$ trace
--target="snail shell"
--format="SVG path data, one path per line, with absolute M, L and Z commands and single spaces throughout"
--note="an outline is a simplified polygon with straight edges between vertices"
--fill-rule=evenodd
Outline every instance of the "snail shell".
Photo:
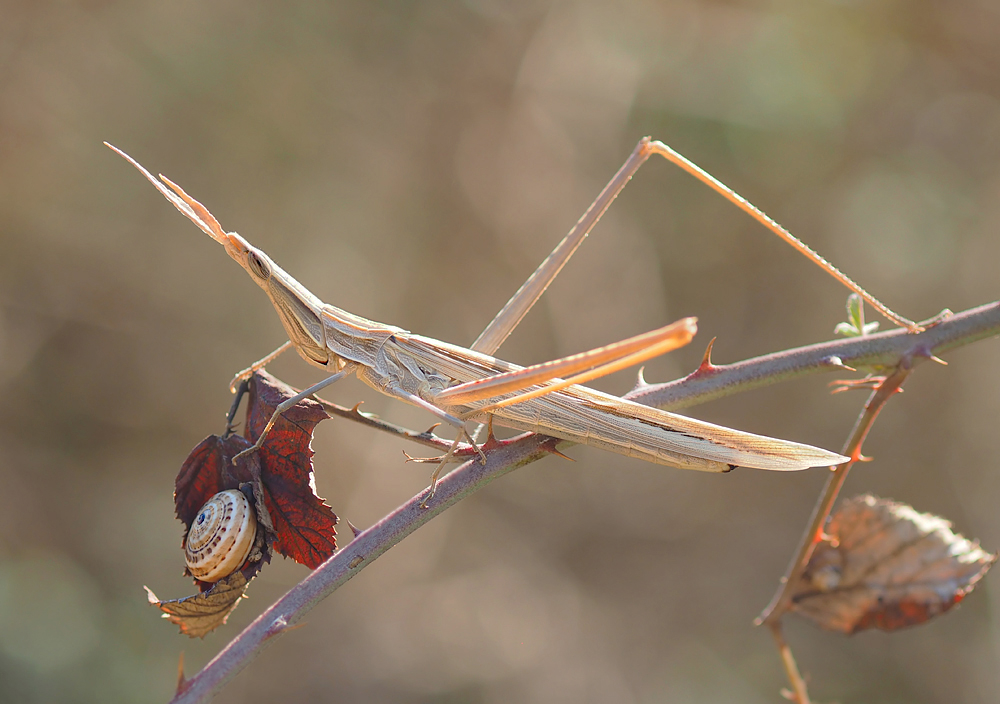
M 192 576 L 204 582 L 217 582 L 242 566 L 252 548 L 256 534 L 257 522 L 253 507 L 242 492 L 234 489 L 221 492 L 212 497 L 199 511 L 190 528 L 185 543 L 185 556 L 188 569 Z

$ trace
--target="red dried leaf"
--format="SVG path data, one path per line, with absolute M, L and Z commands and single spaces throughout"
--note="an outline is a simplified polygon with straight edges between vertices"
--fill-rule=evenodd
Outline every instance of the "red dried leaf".
M 253 579 L 265 563 L 270 562 L 274 531 L 264 502 L 260 479 L 259 459 L 255 453 L 244 457 L 234 466 L 232 458 L 252 445 L 244 437 L 234 435 L 223 437 L 213 435 L 208 437 L 195 448 L 182 466 L 175 483 L 175 508 L 177 516 L 186 525 L 181 547 L 185 547 L 188 531 L 204 504 L 220 491 L 250 486 L 255 500 L 255 507 L 259 527 L 256 546 L 240 570 L 248 582 Z M 193 579 L 195 583 L 203 593 L 213 588 L 214 583 Z
M 276 535 L 273 546 L 276 551 L 311 568 L 316 567 L 336 551 L 336 532 L 337 516 L 316 493 L 313 478 L 311 439 L 315 426 L 329 416 L 319 403 L 305 399 L 277 419 L 259 452 L 264 498 Z M 247 437 L 255 442 L 279 404 L 296 394 L 294 390 L 266 373 L 256 373 L 250 383 L 250 399 L 247 415 Z
M 252 480 L 244 464 L 239 468 L 232 466 L 232 458 L 251 444 L 243 438 L 235 435 L 224 438 L 213 434 L 204 440 L 189 454 L 175 480 L 175 508 L 178 518 L 189 528 L 202 506 L 213 496 L 220 491 L 239 488 L 239 483 Z
M 931 514 L 920 514 L 907 505 L 864 495 L 846 501 L 828 523 L 828 538 L 817 546 L 792 601 L 792 609 L 824 628 L 851 634 L 871 627 L 889 631 L 924 622 L 946 611 L 962 600 L 985 574 L 997 558 L 951 530 L 949 522 Z
M 284 492 L 282 488 L 275 488 L 273 480 L 266 477 L 264 497 L 277 536 L 273 544 L 274 550 L 314 570 L 336 551 L 336 531 L 337 517 L 323 500 L 313 494 L 297 496 Z
M 336 514 L 316 495 L 313 477 L 311 437 L 317 423 L 329 417 L 320 404 L 305 399 L 278 418 L 259 451 L 241 459 L 236 467 L 231 460 L 258 438 L 278 405 L 297 392 L 264 372 L 250 378 L 246 438 L 236 435 L 227 437 L 211 436 L 197 446 L 182 467 L 176 481 L 175 500 L 177 515 L 189 527 L 203 505 L 217 492 L 250 483 L 259 502 L 263 498 L 264 510 L 258 505 L 258 517 L 270 532 L 274 550 L 311 568 L 317 567 L 336 550 Z
M 182 466 L 175 483 L 175 509 L 187 532 L 203 506 L 218 492 L 229 489 L 252 489 L 259 528 L 255 545 L 247 561 L 239 571 L 214 584 L 193 580 L 203 593 L 182 599 L 161 602 L 149 591 L 149 597 L 185 634 L 203 636 L 223 623 L 264 563 L 270 561 L 272 548 L 313 569 L 336 551 L 336 515 L 315 493 L 310 444 L 313 430 L 318 422 L 328 417 L 321 405 L 313 401 L 302 401 L 277 420 L 260 450 L 243 457 L 234 466 L 233 458 L 251 445 L 260 435 L 277 406 L 297 392 L 266 374 L 258 373 L 251 378 L 247 420 L 247 438 L 237 435 L 207 437 L 193 450 Z

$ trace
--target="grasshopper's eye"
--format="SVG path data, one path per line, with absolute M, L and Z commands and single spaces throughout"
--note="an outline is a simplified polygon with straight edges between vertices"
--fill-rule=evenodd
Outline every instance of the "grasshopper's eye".
M 267 280 L 271 274 L 270 267 L 267 262 L 254 251 L 248 251 L 248 263 L 251 270 L 254 275 L 263 280 Z

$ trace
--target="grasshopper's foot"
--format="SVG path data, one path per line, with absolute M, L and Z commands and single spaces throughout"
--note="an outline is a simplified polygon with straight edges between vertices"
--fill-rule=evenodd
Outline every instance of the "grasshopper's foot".
M 437 476 L 438 472 L 436 471 L 432 477 L 430 486 L 427 495 L 420 504 L 419 507 L 421 509 L 427 509 L 430 501 L 434 496 L 436 492 L 437 480 Z
M 278 406 L 272 415 L 267 424 L 254 444 L 250 447 L 240 452 L 233 458 L 232 462 L 235 466 L 237 460 L 259 450 L 262 446 L 266 438 L 273 427 L 275 422 L 287 408 L 286 407 L 287 401 Z
M 435 495 L 439 477 L 448 460 L 450 459 L 459 440 L 457 438 L 452 447 L 435 469 L 430 478 L 430 485 L 427 496 L 423 500 L 420 505 L 420 509 L 427 509 L 429 502 Z
M 465 435 L 474 451 L 479 455 L 480 463 L 485 466 L 487 462 L 487 458 L 483 450 L 467 432 Z
M 433 497 L 435 493 L 435 487 L 432 486 L 426 497 L 424 499 L 419 505 L 420 509 L 424 510 L 428 508 L 428 503 Z
M 255 444 L 248 448 L 242 451 L 235 455 L 232 459 L 232 464 L 236 465 L 238 460 L 243 457 L 247 456 L 253 453 L 258 451 L 262 445 L 263 435 Z

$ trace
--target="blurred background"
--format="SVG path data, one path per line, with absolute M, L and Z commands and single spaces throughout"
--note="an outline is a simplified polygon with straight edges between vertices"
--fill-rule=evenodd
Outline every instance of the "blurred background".
M 0 700 L 6 702 L 165 702 L 172 696 L 180 652 L 190 676 L 307 570 L 278 558 L 254 583 L 229 625 L 202 641 L 189 641 L 145 602 L 144 583 L 164 599 L 189 595 L 171 497 L 174 477 L 190 447 L 224 427 L 230 377 L 286 339 L 268 300 L 234 263 L 101 142 L 106 139 L 177 182 L 326 301 L 368 317 L 466 346 L 589 204 L 644 134 L 666 141 L 783 223 L 904 315 L 917 320 L 994 301 L 1000 252 L 1000 8 L 989 0 L 627 3 L 472 0 L 430 3 L 234 2 L 6 2 L 0 5 Z M 500 480 L 418 531 L 309 614 L 304 627 L 279 640 L 224 690 L 219 702 L 776 702 L 785 683 L 770 635 L 750 624 L 777 586 L 825 478 L 821 469 L 789 475 L 745 471 L 719 476 L 662 468 L 579 446 Z M 660 159 L 647 163 L 500 355 L 523 365 L 577 352 L 696 314 L 701 322 L 695 345 L 647 365 L 650 382 L 690 372 L 713 335 L 719 363 L 830 339 L 847 292 L 725 201 Z M 989 550 L 1000 548 L 996 443 L 1000 393 L 996 340 L 949 354 L 950 366 L 924 365 L 880 418 L 864 450 L 877 459 L 853 472 L 845 495 L 871 491 L 944 516 Z M 995 702 L 1000 689 L 998 579 L 991 574 L 959 610 L 910 631 L 843 638 L 789 617 L 786 634 L 820 702 Z M 427 485 L 429 469 L 401 461 L 422 449 L 340 420 L 321 424 L 315 441 L 317 489 L 343 519 L 368 526 Z M 839 449 L 864 399 L 860 394 L 827 395 L 828 377 L 797 381 L 692 409 L 697 418 Z M 432 423 L 427 415 L 376 395 L 353 379 L 326 394 L 419 430 Z M 299 387 L 319 380 L 318 371 L 287 354 L 270 371 Z M 632 388 L 632 370 L 595 384 L 618 394 Z

